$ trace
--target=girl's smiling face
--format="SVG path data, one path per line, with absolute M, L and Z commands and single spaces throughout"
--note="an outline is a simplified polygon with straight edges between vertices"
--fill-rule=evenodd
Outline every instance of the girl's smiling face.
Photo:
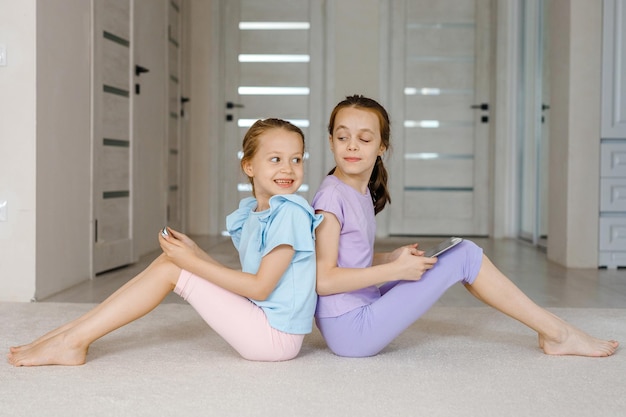
M 336 166 L 335 175 L 363 193 L 367 187 L 370 177 L 378 156 L 382 156 L 386 149 L 382 143 L 379 119 L 375 112 L 359 108 L 348 107 L 340 109 L 336 116 L 333 131 L 329 138 L 330 146 L 335 158 Z
M 261 211 L 269 208 L 269 199 L 274 195 L 295 193 L 302 184 L 304 175 L 303 160 L 304 146 L 302 138 L 299 134 L 280 128 L 275 128 L 266 131 L 259 136 L 259 145 L 253 157 L 249 160 L 243 163 L 243 169 L 247 176 L 252 178 L 257 205 L 256 211 Z

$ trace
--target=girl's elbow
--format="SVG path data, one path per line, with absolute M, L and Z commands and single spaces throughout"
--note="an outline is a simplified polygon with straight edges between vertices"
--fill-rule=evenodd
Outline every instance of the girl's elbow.
M 268 299 L 271 293 L 271 291 L 266 291 L 261 289 L 257 291 L 250 295 L 250 299 L 251 298 L 257 301 L 264 301 Z
M 318 295 L 323 296 L 331 295 L 333 294 L 327 284 L 325 283 L 321 280 L 317 280 L 316 285 L 316 291 Z

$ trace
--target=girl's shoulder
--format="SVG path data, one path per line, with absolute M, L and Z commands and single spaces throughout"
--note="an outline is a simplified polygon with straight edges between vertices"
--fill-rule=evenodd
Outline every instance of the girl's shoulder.
M 340 192 L 341 186 L 343 183 L 334 176 L 333 175 L 329 175 L 324 178 L 316 192 L 314 196 L 313 202 L 318 199 L 320 195 L 331 193 L 338 191 Z
M 283 218 L 287 216 L 298 216 L 302 219 L 308 218 L 314 229 L 322 221 L 323 217 L 321 214 L 316 214 L 314 210 L 307 200 L 300 195 L 290 194 L 272 196 L 269 201 L 270 208 L 262 212 L 253 212 L 256 207 L 257 203 L 256 199 L 252 197 L 245 198 L 240 201 L 239 208 L 229 215 L 226 220 L 228 231 L 231 235 L 242 229 L 245 222 L 252 215 L 260 221 L 267 224 L 278 218 Z
M 295 194 L 287 194 L 283 195 L 275 195 L 270 198 L 269 202 L 270 208 L 267 214 L 270 218 L 278 212 L 284 210 L 292 210 L 299 209 L 303 210 L 313 217 L 317 216 L 316 215 L 312 207 L 305 198 L 299 195 Z
M 245 220 L 249 217 L 251 212 L 256 208 L 257 202 L 254 197 L 246 197 L 241 200 L 237 209 L 226 217 L 226 227 L 228 231 L 231 235 L 237 230 L 241 229 Z
M 324 209 L 319 206 L 321 205 L 326 206 L 327 204 L 336 205 L 342 205 L 344 201 L 353 199 L 354 198 L 358 198 L 358 193 L 353 188 L 346 184 L 334 175 L 328 175 L 321 183 L 313 199 L 312 204 L 315 209 Z
M 316 195 L 324 193 L 324 194 L 335 193 L 347 197 L 354 195 L 361 196 L 361 194 L 357 192 L 357 190 L 350 186 L 334 175 L 331 174 L 326 176 L 320 185 L 316 193 Z M 362 196 L 365 196 L 369 194 L 369 188 L 366 193 Z

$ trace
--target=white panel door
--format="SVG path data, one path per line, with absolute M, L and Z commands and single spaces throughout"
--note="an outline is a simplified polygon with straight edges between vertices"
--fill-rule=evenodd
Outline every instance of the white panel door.
M 326 144 L 326 136 L 323 131 L 324 120 L 322 112 L 322 15 L 323 2 L 315 0 L 228 0 L 222 2 L 224 29 L 224 61 L 225 65 L 224 136 L 221 145 L 222 164 L 221 219 L 234 210 L 242 197 L 250 195 L 251 188 L 247 178 L 241 173 L 238 153 L 241 149 L 242 139 L 250 125 L 260 118 L 276 117 L 288 120 L 300 127 L 304 131 L 309 157 L 305 163 L 306 176 L 301 192 L 309 201 L 322 179 L 322 157 Z
M 131 128 L 132 112 L 131 75 L 132 35 L 131 24 L 132 0 L 99 0 L 94 2 L 93 63 L 93 200 L 94 230 L 93 263 L 93 272 L 97 273 L 132 263 L 132 216 L 131 197 L 132 171 L 131 167 L 132 155 L 132 132 Z
M 488 231 L 488 138 L 490 113 L 488 88 L 489 78 L 489 0 L 391 0 L 391 64 L 390 115 L 392 119 L 393 146 L 390 170 L 392 203 L 390 207 L 390 235 L 486 235 Z

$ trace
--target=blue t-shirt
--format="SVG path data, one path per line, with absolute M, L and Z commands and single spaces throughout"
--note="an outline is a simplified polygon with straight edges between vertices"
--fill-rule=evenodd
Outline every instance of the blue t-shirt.
M 238 251 L 243 272 L 257 274 L 262 258 L 279 245 L 290 245 L 295 251 L 293 260 L 268 298 L 262 301 L 250 300 L 263 309 L 272 327 L 284 332 L 294 334 L 303 334 L 310 333 L 312 329 L 312 320 L 315 309 L 317 297 L 315 290 L 316 280 L 315 237 L 314 230 L 321 223 L 323 216 L 315 214 L 312 208 L 305 199 L 297 195 L 274 195 L 269 201 L 270 208 L 261 212 L 253 212 L 257 205 L 256 199 L 251 197 L 245 198 L 240 202 L 239 208 L 227 217 L 226 224 L 234 245 Z
M 363 195 L 333 175 L 328 175 L 323 181 L 314 197 L 312 204 L 315 209 L 325 211 L 334 214 L 341 226 L 339 242 L 337 266 L 347 268 L 364 268 L 371 267 L 374 253 L 373 248 L 376 231 L 376 227 L 374 207 L 369 189 Z M 380 292 L 377 286 L 371 286 L 354 291 L 318 297 L 316 316 L 322 318 L 339 316 L 361 306 L 368 305 L 380 297 Z

